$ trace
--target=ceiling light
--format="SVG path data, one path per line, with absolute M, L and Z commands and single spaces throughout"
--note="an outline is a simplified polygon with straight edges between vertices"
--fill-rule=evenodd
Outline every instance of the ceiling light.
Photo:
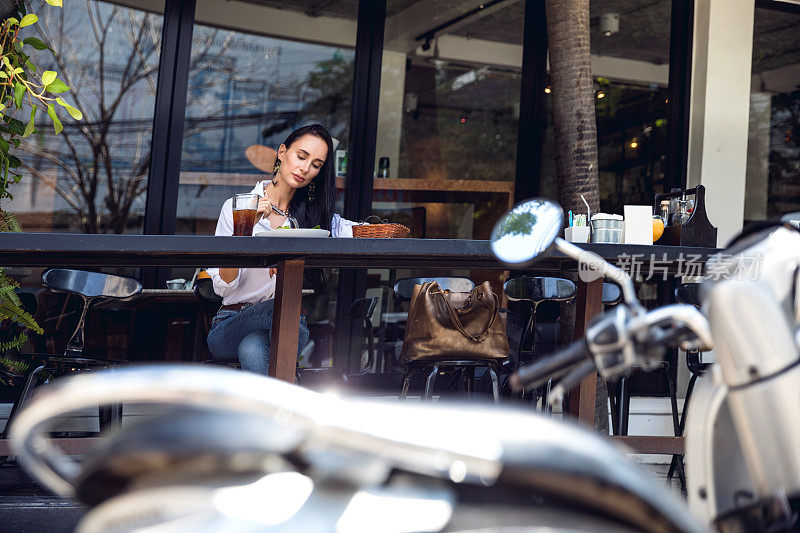
M 619 14 L 615 13 L 605 13 L 600 16 L 600 31 L 603 36 L 608 37 L 619 32 Z

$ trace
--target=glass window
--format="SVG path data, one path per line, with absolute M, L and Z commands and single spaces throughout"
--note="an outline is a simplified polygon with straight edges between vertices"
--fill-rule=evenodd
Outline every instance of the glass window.
M 214 235 L 221 208 L 226 199 L 239 192 L 248 192 L 260 181 L 271 175 L 277 148 L 294 129 L 312 123 L 322 123 L 333 135 L 340 176 L 336 211 L 341 213 L 343 207 L 346 154 L 349 135 L 357 22 L 357 0 L 297 0 L 293 1 L 265 0 L 240 1 L 198 0 L 196 10 L 188 83 L 176 226 L 176 234 Z M 307 365 L 330 364 L 333 356 L 335 311 L 339 272 L 333 268 L 327 273 L 327 288 L 303 299 L 314 346 L 300 364 Z M 173 268 L 173 276 L 188 278 L 192 273 Z
M 372 209 L 376 215 L 409 225 L 413 237 L 487 239 L 494 223 L 513 203 L 520 93 L 524 2 L 502 3 L 482 9 L 478 2 L 434 0 L 388 0 L 381 82 L 373 200 Z
M 779 11 L 762 8 L 755 9 L 749 134 L 745 202 L 745 222 L 762 220 L 800 211 L 800 6 L 794 6 L 794 12 L 789 11 L 790 5 L 786 4 L 786 10 Z
M 624 204 L 652 204 L 656 193 L 663 192 L 667 129 L 671 0 L 644 2 L 640 0 L 622 0 L 612 3 L 594 0 L 590 4 L 592 70 L 595 81 L 596 112 L 601 210 L 621 214 Z M 542 195 L 558 198 L 553 139 L 552 114 L 548 110 L 542 173 Z M 545 90 L 548 108 L 551 102 L 549 85 Z
M 189 74 L 178 203 L 176 234 L 213 234 L 223 202 L 235 193 L 248 192 L 271 171 L 277 149 L 290 132 L 303 125 L 318 122 L 326 126 L 338 143 L 340 158 L 346 148 L 349 132 L 357 10 L 355 1 L 327 2 L 315 12 L 316 2 L 255 1 L 251 2 L 200 0 L 197 5 Z M 344 201 L 341 188 L 338 211 Z
M 155 6 L 160 9 L 158 13 L 135 7 L 136 1 L 126 1 L 124 6 L 97 0 L 71 0 L 61 9 L 47 5 L 43 0 L 29 0 L 28 12 L 38 14 L 39 22 L 25 31 L 50 43 L 55 53 L 37 52 L 32 55 L 42 70 L 55 70 L 72 89 L 64 98 L 81 108 L 84 119 L 78 122 L 65 114 L 60 115 L 65 129 L 58 136 L 42 119 L 37 133 L 23 140 L 16 154 L 22 160 L 23 178 L 13 189 L 14 199 L 7 208 L 19 221 L 24 231 L 41 232 L 114 233 L 141 233 L 150 158 L 151 138 L 163 18 L 163 1 L 139 2 L 151 9 Z

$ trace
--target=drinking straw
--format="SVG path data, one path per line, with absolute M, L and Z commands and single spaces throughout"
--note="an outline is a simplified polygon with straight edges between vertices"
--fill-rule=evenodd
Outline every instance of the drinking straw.
M 579 195 L 586 206 L 587 210 L 587 224 L 591 226 L 591 211 L 588 203 L 585 199 L 584 195 Z
M 572 210 L 569 210 L 568 213 L 569 223 L 569 227 L 572 227 L 573 225 L 573 214 Z

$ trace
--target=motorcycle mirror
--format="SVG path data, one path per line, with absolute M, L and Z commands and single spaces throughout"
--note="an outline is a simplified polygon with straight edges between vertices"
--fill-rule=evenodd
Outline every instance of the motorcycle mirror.
M 559 205 L 551 201 L 541 198 L 535 198 L 520 203 L 498 220 L 491 233 L 491 248 L 494 255 L 501 261 L 508 264 L 516 264 L 529 262 L 549 248 L 558 236 L 563 224 L 563 211 Z

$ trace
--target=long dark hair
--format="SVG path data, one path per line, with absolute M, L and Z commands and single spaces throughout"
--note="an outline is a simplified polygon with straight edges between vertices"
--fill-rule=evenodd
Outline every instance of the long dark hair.
M 326 128 L 319 124 L 311 124 L 300 128 L 292 132 L 283 143 L 288 151 L 294 142 L 306 135 L 312 135 L 324 141 L 328 148 L 328 154 L 324 163 L 316 177 L 311 182 L 314 186 L 313 201 L 308 199 L 310 184 L 296 191 L 289 205 L 289 211 L 302 228 L 311 228 L 317 226 L 330 231 L 335 202 L 335 187 L 333 141 L 330 134 Z

